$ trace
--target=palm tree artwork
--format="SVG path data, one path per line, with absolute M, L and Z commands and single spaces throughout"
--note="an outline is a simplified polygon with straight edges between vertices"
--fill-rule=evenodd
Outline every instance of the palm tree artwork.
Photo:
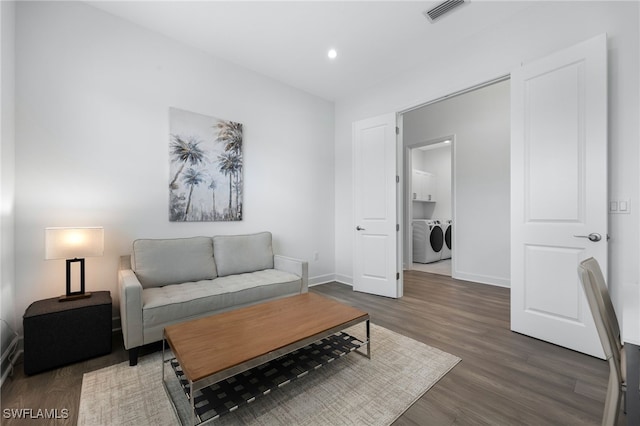
M 224 149 L 224 153 L 218 156 L 219 166 L 220 172 L 228 177 L 229 181 L 229 194 L 227 210 L 228 214 L 238 220 L 242 220 L 242 174 L 243 164 L 242 153 L 243 131 L 242 124 L 234 122 L 221 120 L 216 124 L 217 134 L 217 142 L 223 143 Z M 235 206 L 233 203 L 233 197 L 235 191 Z
M 184 220 L 186 221 L 190 211 L 191 204 L 193 191 L 195 187 L 201 184 L 204 180 L 203 173 L 193 168 L 189 168 L 183 177 L 184 183 L 189 186 L 190 189 L 184 214 Z
M 237 122 L 220 119 L 175 108 L 170 108 L 169 157 L 170 162 L 169 181 L 169 220 L 176 222 L 213 221 L 242 221 L 243 191 L 243 125 Z
M 177 188 L 176 182 L 185 165 L 188 163 L 193 166 L 194 166 L 203 161 L 204 157 L 204 153 L 198 145 L 202 142 L 193 136 L 185 139 L 179 135 L 175 135 L 171 135 L 172 142 L 170 147 L 172 156 L 181 163 L 180 167 L 174 177 L 169 186 L 173 189 Z
M 215 210 L 216 201 L 215 198 L 215 194 L 217 187 L 217 183 L 215 179 L 211 179 L 211 181 L 208 187 L 208 188 L 212 190 L 212 218 L 215 222 L 216 219 Z

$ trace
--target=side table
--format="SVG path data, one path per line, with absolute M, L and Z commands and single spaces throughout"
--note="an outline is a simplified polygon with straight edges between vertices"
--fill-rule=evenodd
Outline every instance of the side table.
M 59 302 L 57 297 L 34 302 L 27 308 L 23 317 L 24 339 L 24 373 L 29 375 L 111 352 L 111 329 L 112 301 L 109 291 L 92 292 L 92 297 L 70 301 Z

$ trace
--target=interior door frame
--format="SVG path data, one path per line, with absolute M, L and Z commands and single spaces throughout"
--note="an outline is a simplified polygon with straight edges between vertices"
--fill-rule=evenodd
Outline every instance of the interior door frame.
M 396 189 L 396 219 L 398 224 L 398 228 L 396 244 L 396 267 L 398 271 L 397 290 L 398 298 L 402 298 L 404 294 L 404 270 L 403 266 L 404 254 L 404 248 L 403 228 L 405 210 L 404 205 L 404 194 L 406 186 L 403 179 L 404 173 L 403 142 L 403 117 L 401 113 L 396 113 L 396 180 L 397 184 Z

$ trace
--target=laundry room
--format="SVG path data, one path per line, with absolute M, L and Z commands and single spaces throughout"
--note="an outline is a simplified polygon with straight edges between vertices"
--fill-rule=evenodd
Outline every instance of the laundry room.
M 412 177 L 411 181 L 412 215 L 413 269 L 451 276 L 452 221 L 451 204 L 451 148 L 454 135 L 441 140 L 430 141 L 427 145 L 417 147 L 411 150 Z

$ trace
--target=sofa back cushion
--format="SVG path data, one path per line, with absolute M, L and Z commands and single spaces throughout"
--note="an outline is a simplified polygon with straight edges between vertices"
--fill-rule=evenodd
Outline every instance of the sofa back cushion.
M 194 237 L 190 238 L 162 239 L 141 239 L 134 241 L 131 262 L 132 268 L 144 288 L 155 287 L 217 278 L 216 266 L 213 256 L 213 248 L 212 239 L 208 237 Z
M 230 275 L 251 272 L 268 269 L 273 269 L 274 265 L 273 260 L 272 237 L 270 232 L 256 233 L 258 234 L 242 235 L 218 236 L 213 237 L 213 244 L 214 256 L 218 275 L 222 277 Z

